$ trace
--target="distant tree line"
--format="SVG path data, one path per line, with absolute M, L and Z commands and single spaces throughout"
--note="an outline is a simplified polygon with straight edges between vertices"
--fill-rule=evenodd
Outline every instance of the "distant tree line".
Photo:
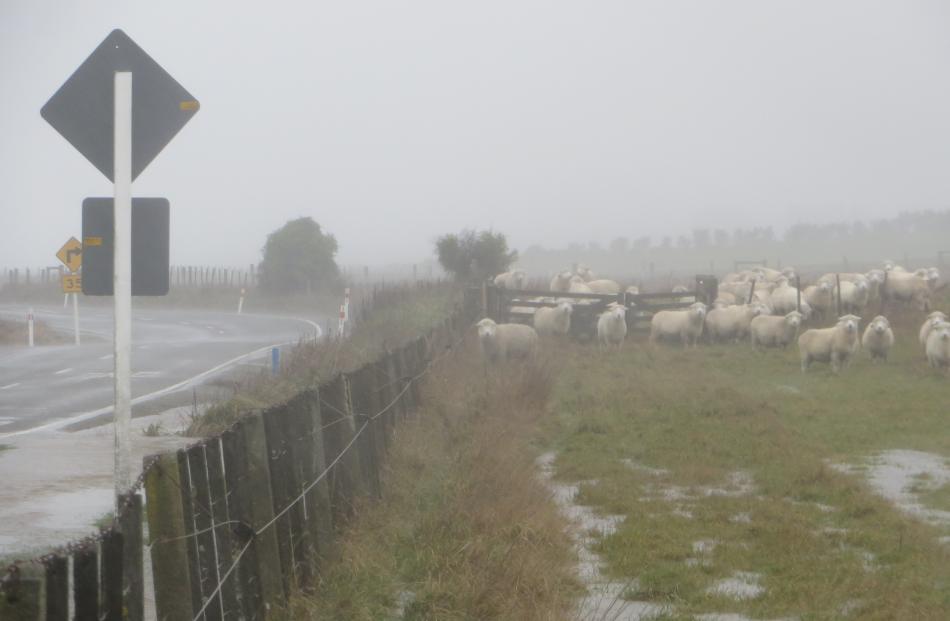
M 938 251 L 950 251 L 950 210 L 904 212 L 893 218 L 868 221 L 842 222 L 826 224 L 796 224 L 779 235 L 770 227 L 723 229 L 698 228 L 686 234 L 655 239 L 649 236 L 619 236 L 605 246 L 597 243 L 575 244 L 556 249 L 530 246 L 522 255 L 519 265 L 532 272 L 552 272 L 578 262 L 627 274 L 647 272 L 652 264 L 658 269 L 679 269 L 729 271 L 736 260 L 766 261 L 771 265 L 792 265 L 799 266 L 879 262 L 885 259 L 936 262 Z

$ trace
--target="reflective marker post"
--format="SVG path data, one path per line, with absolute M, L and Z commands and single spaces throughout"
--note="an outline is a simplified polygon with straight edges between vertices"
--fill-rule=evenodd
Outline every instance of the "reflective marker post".
M 116 72 L 114 80 L 114 299 L 114 412 L 115 438 L 114 471 L 117 516 L 121 496 L 129 490 L 132 484 L 131 465 L 131 450 L 129 432 L 131 412 L 131 226 L 132 144 L 132 72 Z

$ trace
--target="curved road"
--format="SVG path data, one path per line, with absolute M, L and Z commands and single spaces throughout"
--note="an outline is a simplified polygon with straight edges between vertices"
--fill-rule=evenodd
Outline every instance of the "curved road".
M 132 390 L 134 404 L 190 387 L 234 366 L 267 355 L 270 347 L 322 335 L 318 323 L 305 319 L 207 311 L 135 309 L 133 313 Z M 43 429 L 57 429 L 80 421 L 110 413 L 113 396 L 112 375 L 112 308 L 88 308 L 81 308 L 80 327 L 84 342 L 78 347 L 72 344 L 29 348 L 21 346 L 0 346 L 0 439 Z M 36 307 L 34 316 L 56 329 L 72 335 L 72 310 L 53 307 Z M 3 304 L 0 313 L 3 317 L 26 318 L 26 307 Z

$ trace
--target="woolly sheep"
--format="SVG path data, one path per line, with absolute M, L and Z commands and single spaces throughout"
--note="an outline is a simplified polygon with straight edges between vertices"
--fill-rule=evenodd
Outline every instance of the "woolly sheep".
M 619 304 L 610 304 L 608 310 L 598 316 L 597 330 L 598 343 L 603 347 L 617 346 L 619 350 L 622 346 L 627 332 L 627 328 L 625 316 L 626 308 Z
M 570 271 L 563 271 L 553 277 L 550 283 L 550 290 L 553 292 L 569 292 L 572 275 Z
M 942 369 L 950 368 L 950 323 L 944 322 L 940 322 L 931 332 L 927 340 L 925 351 L 929 363 L 933 368 Z
M 820 282 L 819 284 L 807 287 L 803 292 L 803 299 L 809 304 L 813 311 L 823 317 L 828 315 L 835 309 L 834 286 L 828 282 Z
M 919 341 L 922 346 L 926 346 L 927 339 L 932 329 L 941 323 L 948 321 L 948 316 L 944 313 L 940 311 L 934 311 L 927 316 L 920 329 L 919 334 Z
M 532 356 L 537 348 L 538 335 L 533 327 L 521 324 L 498 324 L 489 318 L 484 318 L 476 324 L 479 342 L 482 354 L 486 360 L 493 362 Z
M 640 290 L 638 286 L 633 285 L 626 287 L 626 293 L 629 294 L 634 295 L 638 295 L 640 294 Z
M 495 285 L 506 289 L 519 290 L 523 289 L 526 277 L 524 270 L 516 269 L 511 271 L 502 273 L 495 276 L 494 281 Z
M 579 265 L 575 271 L 575 275 L 580 276 L 586 283 L 597 279 L 593 271 L 588 267 L 583 265 Z
M 691 344 L 697 344 L 702 334 L 706 312 L 706 305 L 700 302 L 696 302 L 687 309 L 678 311 L 664 310 L 658 312 L 651 318 L 651 330 L 650 341 L 655 344 L 660 339 L 678 339 L 686 348 Z
M 781 317 L 762 315 L 753 318 L 749 327 L 752 345 L 756 347 L 780 347 L 784 348 L 794 340 L 797 335 L 803 319 L 802 314 L 797 311 L 792 311 Z
M 926 282 L 931 291 L 935 290 L 939 281 L 939 270 L 935 266 L 930 268 L 922 268 L 915 271 L 914 274 Z
M 842 281 L 840 284 L 840 293 L 841 311 L 849 313 L 861 312 L 867 305 L 869 301 L 870 295 L 869 287 L 867 279 L 862 274 L 861 278 L 853 282 L 849 281 Z
M 891 329 L 889 322 L 886 317 L 879 315 L 874 318 L 868 325 L 865 330 L 861 342 L 863 347 L 870 355 L 872 360 L 880 360 L 886 362 L 890 350 L 894 343 L 894 335 Z
M 716 308 L 708 312 L 705 321 L 705 333 L 711 342 L 736 341 L 747 338 L 751 321 L 757 316 L 768 313 L 768 309 L 760 304 L 731 306 Z
M 575 275 L 571 277 L 568 292 L 573 293 L 594 293 L 588 285 L 580 276 Z
M 801 358 L 802 373 L 806 372 L 811 363 L 815 361 L 831 363 L 833 371 L 837 373 L 848 366 L 858 344 L 858 329 L 860 317 L 849 314 L 840 317 L 836 325 L 830 328 L 808 330 L 799 337 L 798 342 Z
M 773 290 L 770 296 L 770 303 L 773 313 L 779 315 L 784 315 L 794 310 L 798 310 L 798 305 L 800 297 L 799 291 L 796 287 L 786 284 Z M 800 301 L 808 303 L 803 296 Z
M 621 289 L 619 284 L 613 280 L 605 279 L 599 279 L 586 282 L 588 288 L 595 293 L 610 295 L 615 295 L 619 293 Z
M 720 290 L 716 299 L 714 302 L 714 305 L 718 304 L 722 306 L 730 306 L 738 304 L 739 302 L 738 298 L 734 294 Z
M 895 301 L 915 304 L 918 310 L 928 311 L 930 306 L 931 290 L 926 280 L 913 274 L 891 270 L 887 275 L 886 281 L 882 287 L 881 292 L 883 298 L 888 301 Z
M 556 307 L 542 307 L 537 309 L 534 316 L 533 322 L 536 332 L 540 335 L 566 335 L 570 332 L 571 319 L 573 308 L 572 304 L 568 302 L 559 302 Z

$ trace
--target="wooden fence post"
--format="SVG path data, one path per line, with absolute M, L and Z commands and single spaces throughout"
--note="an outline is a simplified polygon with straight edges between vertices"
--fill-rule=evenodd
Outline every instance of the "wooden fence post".
M 376 394 L 375 369 L 373 365 L 368 364 L 346 376 L 350 385 L 353 410 L 357 415 L 356 425 L 369 424 L 357 440 L 355 447 L 359 454 L 361 472 L 367 490 L 378 499 L 381 495 L 380 476 L 381 460 L 381 448 L 379 444 L 382 440 L 384 423 L 382 417 L 372 420 L 370 418 L 380 412 L 381 408 Z
M 99 617 L 99 597 L 98 552 L 94 543 L 73 554 L 73 584 L 76 621 L 96 621 Z
M 305 456 L 309 456 L 309 464 L 304 460 L 304 474 L 308 485 L 319 476 L 323 475 L 320 481 L 310 489 L 307 498 L 307 509 L 311 535 L 316 547 L 315 562 L 316 571 L 321 571 L 326 563 L 331 562 L 337 558 L 338 548 L 336 544 L 330 496 L 329 473 L 324 475 L 327 465 L 320 401 L 320 395 L 317 389 L 304 392 L 300 397 L 300 405 L 306 408 L 308 418 L 302 421 L 306 433 L 301 436 L 302 440 L 301 452 Z
M 225 433 L 224 449 L 226 482 L 230 497 L 231 519 L 242 522 L 245 526 L 232 530 L 239 536 L 235 537 L 235 557 L 251 539 L 246 555 L 251 552 L 251 559 L 243 558 L 239 569 L 242 573 L 240 581 L 245 612 L 248 618 L 280 618 L 280 606 L 285 600 L 276 532 L 273 525 L 254 535 L 274 518 L 268 451 L 262 415 L 258 412 L 245 417 L 237 424 L 229 439 Z
M 218 567 L 216 560 L 215 534 L 212 530 L 213 518 L 210 507 L 211 502 L 209 490 L 204 448 L 204 444 L 195 444 L 188 448 L 183 455 L 185 462 L 190 500 L 190 511 L 193 517 L 188 526 L 196 535 L 189 539 L 194 542 L 195 556 L 191 567 L 194 575 L 191 586 L 198 589 L 198 608 L 204 605 L 214 592 L 219 582 Z M 209 621 L 219 621 L 222 617 L 220 598 L 216 597 L 217 603 L 208 604 L 204 616 Z
M 309 570 L 310 557 L 307 553 L 309 544 L 308 532 L 304 527 L 304 506 L 302 502 L 295 502 L 302 488 L 298 470 L 295 466 L 290 433 L 292 412 L 285 404 L 269 409 L 262 414 L 268 450 L 274 513 L 276 515 L 287 509 L 277 520 L 272 528 L 276 531 L 284 591 L 288 594 L 308 581 L 311 576 Z
M 46 562 L 45 573 L 46 593 L 45 597 L 46 603 L 46 621 L 69 621 L 69 591 L 68 558 L 64 556 L 57 556 Z
M 231 524 L 228 523 L 231 518 L 228 507 L 228 491 L 225 483 L 224 462 L 222 451 L 222 440 L 219 436 L 204 445 L 212 521 L 217 525 L 214 531 L 214 536 L 218 579 L 224 576 L 231 566 L 234 552 L 231 533 Z M 224 619 L 235 619 L 241 616 L 241 609 L 238 602 L 238 586 L 240 572 L 236 571 L 222 585 L 220 593 L 222 611 Z
M 123 588 L 126 616 L 127 621 L 144 621 L 144 577 L 143 530 L 142 497 L 137 493 L 132 492 L 124 504 L 124 510 L 120 512 L 116 524 L 123 537 Z
M 106 621 L 123 621 L 123 580 L 124 542 L 122 534 L 116 530 L 110 529 L 102 534 L 100 549 L 100 611 L 98 619 Z
M 179 490 L 181 497 L 181 501 L 184 529 L 187 554 L 188 574 L 190 581 L 189 589 L 193 610 L 198 611 L 203 606 L 199 565 L 199 554 L 197 538 L 198 527 L 195 521 L 194 493 L 191 482 L 186 451 L 180 448 L 175 454 L 179 471 Z
M 32 563 L 27 565 L 15 565 L 8 570 L 4 581 L 0 583 L 0 618 L 4 621 L 35 621 L 40 619 L 43 610 L 44 598 L 42 594 L 45 577 L 45 569 Z
M 328 467 L 333 463 L 350 442 L 357 428 L 354 423 L 345 377 L 340 373 L 320 389 L 321 411 L 325 456 Z M 358 457 L 355 451 L 351 450 L 342 456 L 328 476 L 331 502 L 334 524 L 340 524 L 352 514 L 354 498 L 362 493 L 361 476 Z
M 177 619 L 191 619 L 195 612 L 192 606 L 190 569 L 187 546 L 184 537 L 186 536 L 179 469 L 177 455 L 172 452 L 158 456 L 149 467 L 145 480 L 146 504 L 157 615 L 159 621 L 169 621 Z

